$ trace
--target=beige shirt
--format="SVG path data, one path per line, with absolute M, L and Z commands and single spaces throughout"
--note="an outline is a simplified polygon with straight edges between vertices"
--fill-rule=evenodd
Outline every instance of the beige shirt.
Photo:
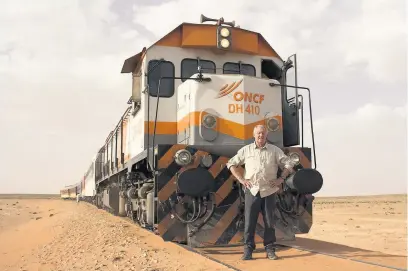
M 259 192 L 261 197 L 265 197 L 278 191 L 279 187 L 275 185 L 271 182 L 277 178 L 277 172 L 279 168 L 279 161 L 282 157 L 286 157 L 283 151 L 278 147 L 271 144 L 267 143 L 261 148 L 257 147 L 255 142 L 242 147 L 235 156 L 230 159 L 226 165 L 228 169 L 233 165 L 238 166 L 245 164 L 245 172 L 243 177 L 251 181 L 252 185 L 251 192 L 254 196 Z

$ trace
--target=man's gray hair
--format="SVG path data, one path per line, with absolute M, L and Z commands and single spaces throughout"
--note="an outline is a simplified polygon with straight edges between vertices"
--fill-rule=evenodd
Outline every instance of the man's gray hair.
M 257 131 L 258 128 L 262 128 L 263 129 L 267 132 L 268 132 L 265 125 L 259 124 L 255 126 L 253 130 L 254 134 L 256 129 Z

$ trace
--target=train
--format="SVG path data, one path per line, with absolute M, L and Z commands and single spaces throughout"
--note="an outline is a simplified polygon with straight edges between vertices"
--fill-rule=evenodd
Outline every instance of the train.
M 181 243 L 192 247 L 243 244 L 245 198 L 242 186 L 227 168 L 226 163 L 239 149 L 253 141 L 253 128 L 262 123 L 268 130 L 267 141 L 282 149 L 287 155 L 286 160 L 279 163 L 293 163 L 294 169 L 285 181 L 277 197 L 276 222 L 275 226 L 277 240 L 294 240 L 296 235 L 308 233 L 313 224 L 312 217 L 314 195 L 323 187 L 323 177 L 317 169 L 313 126 L 310 88 L 297 86 L 297 65 L 296 54 L 284 60 L 260 33 L 237 26 L 234 21 L 228 22 L 222 18 L 214 19 L 201 15 L 200 23 L 182 23 L 148 47 L 143 47 L 140 52 L 124 60 L 121 73 L 130 75 L 132 80 L 131 94 L 118 121 L 94 155 L 84 175 L 76 185 L 81 200 L 88 202 L 116 216 L 127 217 L 141 227 L 160 235 L 164 241 Z M 303 131 L 304 97 L 300 90 L 307 91 L 312 139 L 312 146 L 304 146 Z M 260 213 L 256 230 L 256 242 L 262 242 L 264 220 Z M 288 84 L 288 71 L 295 71 L 295 84 Z M 61 197 L 67 197 L 67 188 L 61 190 Z
M 81 195 L 82 193 L 81 188 L 82 190 L 82 186 L 81 183 L 75 183 L 77 184 L 69 185 L 60 190 L 60 197 L 63 199 L 76 199 L 77 197 L 77 195 Z

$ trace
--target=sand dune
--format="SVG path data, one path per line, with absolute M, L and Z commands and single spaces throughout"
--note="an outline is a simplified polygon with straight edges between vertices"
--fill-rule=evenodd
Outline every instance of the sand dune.
M 111 215 L 88 204 L 56 199 L 20 199 L 0 199 L 0 270 L 193 270 L 229 270 L 228 268 L 194 253 L 186 251 L 172 243 L 164 243 L 161 238 L 138 228 L 125 220 Z M 314 226 L 311 232 L 302 237 L 342 244 L 352 247 L 377 251 L 395 255 L 406 255 L 406 196 L 384 196 L 384 197 L 320 199 L 315 201 Z

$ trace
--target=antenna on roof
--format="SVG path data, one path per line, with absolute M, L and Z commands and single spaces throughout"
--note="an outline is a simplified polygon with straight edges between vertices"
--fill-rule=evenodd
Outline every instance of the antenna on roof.
M 201 13 L 200 22 L 203 23 L 209 21 L 217 22 L 216 23 L 216 25 L 223 25 L 221 24 L 232 26 L 230 27 L 235 27 L 235 21 L 229 22 L 225 22 L 223 17 L 222 17 L 219 19 L 214 19 L 207 17 L 202 14 Z

